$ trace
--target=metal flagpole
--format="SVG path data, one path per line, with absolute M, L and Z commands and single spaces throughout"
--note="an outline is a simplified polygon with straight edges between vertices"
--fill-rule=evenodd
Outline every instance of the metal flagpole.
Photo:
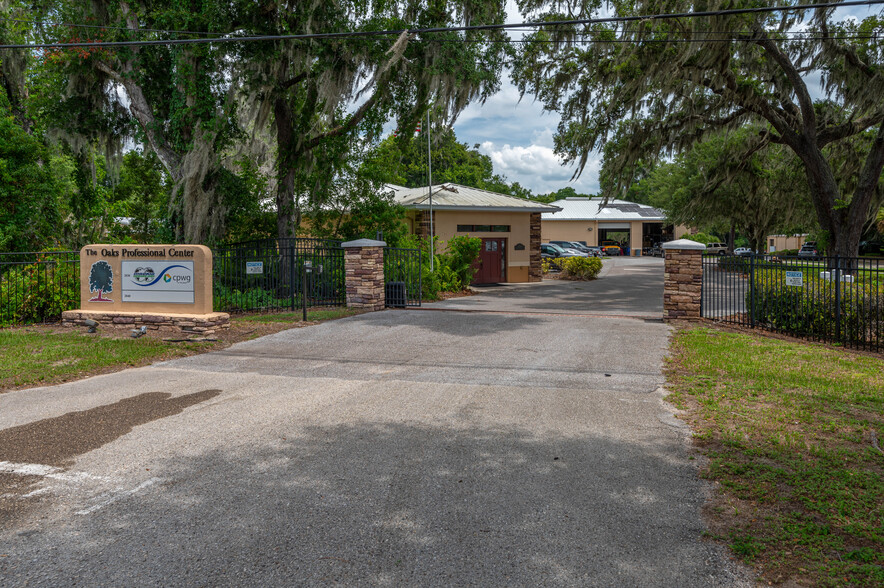
M 429 214 L 430 218 L 429 223 L 430 240 L 431 246 L 430 250 L 431 254 L 430 259 L 430 271 L 434 272 L 434 238 L 433 215 L 432 186 L 431 144 L 430 143 L 430 112 L 428 108 L 427 117 L 427 126 L 426 130 L 427 134 L 428 154 L 428 181 L 429 203 Z

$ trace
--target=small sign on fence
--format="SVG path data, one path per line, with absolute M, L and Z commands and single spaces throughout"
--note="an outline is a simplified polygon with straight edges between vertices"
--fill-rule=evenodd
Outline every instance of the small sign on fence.
M 786 271 L 785 281 L 787 286 L 792 286 L 803 287 L 803 272 L 799 271 Z
M 263 274 L 263 261 L 246 261 L 246 274 Z

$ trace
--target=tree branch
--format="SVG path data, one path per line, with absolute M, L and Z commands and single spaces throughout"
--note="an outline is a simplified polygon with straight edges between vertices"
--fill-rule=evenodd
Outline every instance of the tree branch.
M 871 198 L 879 182 L 884 164 L 884 121 L 879 127 L 868 156 L 859 175 L 859 179 L 850 204 L 849 217 L 852 226 L 860 226 L 865 223 L 870 212 Z
M 389 70 L 403 58 L 404 52 L 411 37 L 408 31 L 404 31 L 386 53 L 392 56 L 379 67 L 370 84 L 357 93 L 357 96 L 373 85 L 375 89 L 371 97 L 364 102 L 349 118 L 346 122 L 324 133 L 318 135 L 306 142 L 304 147 L 301 151 L 309 151 L 317 146 L 326 139 L 338 136 L 355 128 L 364 118 L 372 107 L 377 103 L 381 96 L 381 91 L 380 87 L 389 75 Z
M 846 122 L 842 124 L 823 128 L 818 134 L 818 141 L 821 148 L 832 142 L 836 141 L 861 133 L 871 127 L 884 122 L 884 111 L 879 113 L 853 121 Z
M 763 29 L 755 28 L 756 39 L 755 43 L 763 49 L 783 71 L 790 82 L 799 102 L 804 130 L 804 135 L 810 139 L 816 136 L 816 115 L 811 97 L 804 81 L 795 66 L 790 60 L 770 38 Z
M 302 72 L 302 73 L 280 84 L 279 89 L 281 90 L 285 90 L 290 88 L 304 80 L 308 77 L 308 72 Z

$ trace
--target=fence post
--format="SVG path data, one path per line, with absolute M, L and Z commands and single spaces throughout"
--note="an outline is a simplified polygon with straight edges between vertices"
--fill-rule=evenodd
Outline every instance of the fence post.
M 665 258 L 664 277 L 664 320 L 699 320 L 701 315 L 702 289 L 703 277 L 702 252 L 707 248 L 703 244 L 685 239 L 681 239 L 663 244 Z
M 756 254 L 750 254 L 750 325 L 753 329 L 755 326 L 756 303 L 755 280 L 755 262 Z
M 361 239 L 341 244 L 345 254 L 345 277 L 347 308 L 361 308 L 371 310 L 383 310 L 385 306 L 384 252 L 385 242 L 367 239 Z
M 291 296 L 291 310 L 292 312 L 296 310 L 295 293 L 295 250 L 293 245 L 289 245 L 289 280 Z
M 834 260 L 835 269 L 834 273 L 835 287 L 835 319 L 836 341 L 841 342 L 841 306 L 840 295 L 841 289 L 840 285 L 841 281 L 841 272 L 840 259 L 838 255 L 835 255 Z

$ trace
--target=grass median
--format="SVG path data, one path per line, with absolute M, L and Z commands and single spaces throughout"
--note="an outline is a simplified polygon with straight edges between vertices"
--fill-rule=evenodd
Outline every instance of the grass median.
M 146 336 L 135 339 L 128 336 L 128 329 L 117 330 L 99 327 L 99 333 L 87 334 L 84 330 L 48 325 L 7 328 L 0 329 L 0 393 L 14 389 L 58 383 L 132 367 L 147 365 L 154 362 L 201 353 L 223 348 L 231 344 L 291 328 L 301 327 L 358 314 L 358 312 L 344 308 L 328 309 L 309 309 L 307 322 L 301 322 L 301 312 L 233 316 L 230 328 L 218 333 L 217 341 L 199 342 L 162 340 L 175 335 L 169 332 L 151 332 Z
M 712 536 L 728 543 L 737 556 L 756 567 L 767 580 L 778 583 L 788 580 L 820 586 L 884 586 L 884 453 L 880 450 L 884 435 L 884 360 L 817 345 L 704 328 L 677 331 L 672 342 L 667 371 L 668 400 L 686 412 L 681 416 L 691 423 L 699 449 L 710 459 L 703 475 L 719 484 L 716 498 L 706 511 Z

